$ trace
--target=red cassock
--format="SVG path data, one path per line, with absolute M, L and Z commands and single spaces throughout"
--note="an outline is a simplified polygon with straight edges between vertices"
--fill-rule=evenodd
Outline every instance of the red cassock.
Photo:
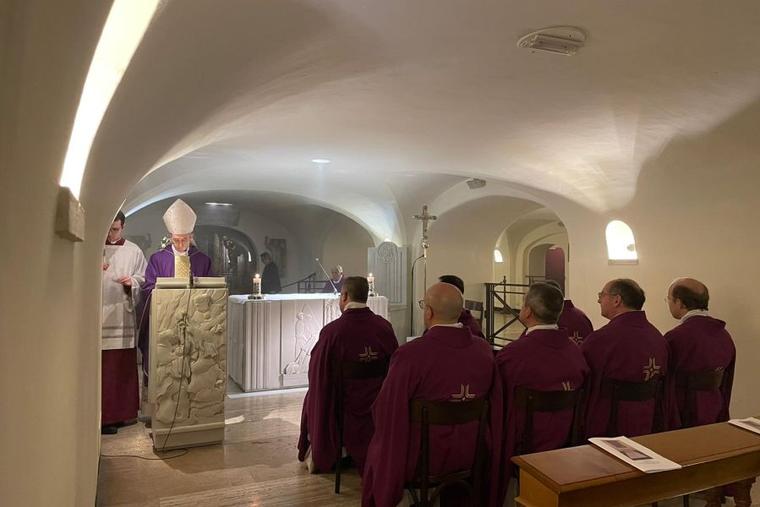
M 311 353 L 308 376 L 310 385 L 303 404 L 300 436 L 298 444 L 298 458 L 303 462 L 310 447 L 312 451 L 312 458 L 318 471 L 330 471 L 338 457 L 338 428 L 335 416 L 337 389 L 335 368 L 338 361 L 374 361 L 389 357 L 399 347 L 391 325 L 387 320 L 375 314 L 368 308 L 346 309 L 339 318 L 325 326 L 320 333 L 319 339 Z M 344 389 L 344 446 L 357 465 L 361 475 L 368 445 L 374 431 L 371 412 L 371 407 L 381 387 L 382 379 L 367 379 L 363 380 L 347 380 Z
M 500 446 L 491 444 L 501 442 L 502 408 L 502 391 L 491 348 L 485 341 L 472 335 L 469 329 L 460 327 L 434 326 L 421 337 L 399 348 L 392 358 L 389 372 L 372 410 L 375 427 L 375 433 L 370 444 L 363 476 L 362 506 L 395 507 L 402 498 L 404 483 L 413 478 L 420 449 L 420 431 L 418 425 L 410 425 L 409 405 L 411 400 L 450 401 L 454 402 L 485 397 L 489 400 L 491 410 L 488 430 L 486 434 L 489 452 L 489 491 L 484 493 L 489 499 L 489 504 L 494 505 L 497 494 Z M 436 475 L 470 467 L 473 461 L 477 436 L 478 422 L 454 426 L 430 426 L 430 473 Z
M 694 426 L 726 421 L 729 417 L 729 408 L 733 379 L 736 351 L 733 340 L 725 328 L 725 322 L 708 316 L 697 315 L 688 317 L 677 327 L 665 334 L 665 338 L 670 348 L 669 368 L 671 382 L 676 383 L 677 376 L 687 373 L 693 373 L 705 370 L 721 368 L 725 369 L 722 391 L 705 391 L 696 393 L 695 400 Z M 678 409 L 682 414 L 686 405 L 686 390 L 675 386 L 675 390 Z
M 507 416 L 504 430 L 504 453 L 501 459 L 503 466 L 502 483 L 505 487 L 512 473 L 511 457 L 519 453 L 538 452 L 560 448 L 566 445 L 572 428 L 573 418 L 572 410 L 554 413 L 535 413 L 533 419 L 532 442 L 526 443 L 528 448 L 518 449 L 518 444 L 522 442 L 525 425 L 525 411 L 513 409 L 516 389 L 520 387 L 541 391 L 570 391 L 583 387 L 589 370 L 580 348 L 568 339 L 564 330 L 536 329 L 504 347 L 496 356 L 497 367 L 501 378 Z
M 582 344 L 583 340 L 594 330 L 591 321 L 582 310 L 574 306 L 571 300 L 565 299 L 563 309 L 558 321 L 558 328 L 566 330 L 569 338 L 579 345 Z
M 653 400 L 619 402 L 617 435 L 608 435 L 608 425 L 611 413 L 610 388 L 602 382 L 604 378 L 632 382 L 645 382 L 659 375 L 664 379 L 668 372 L 668 353 L 667 344 L 661 333 L 648 321 L 644 311 L 632 311 L 614 317 L 607 325 L 592 333 L 583 342 L 581 349 L 591 370 L 591 378 L 588 389 L 585 433 L 587 437 L 610 436 L 636 436 L 651 433 L 655 407 Z M 673 426 L 677 420 L 675 406 L 671 402 L 672 391 L 666 389 L 660 406 L 664 427 Z
M 473 336 L 479 337 L 485 339 L 485 337 L 483 333 L 480 325 L 476 319 L 472 316 L 471 312 L 467 309 L 463 309 L 458 321 L 463 324 L 463 326 L 469 329 Z

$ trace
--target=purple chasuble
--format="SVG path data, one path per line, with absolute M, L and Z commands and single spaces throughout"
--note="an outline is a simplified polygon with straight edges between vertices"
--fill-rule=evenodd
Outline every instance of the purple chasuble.
M 487 398 L 490 405 L 490 419 L 485 433 L 488 447 L 488 476 L 482 498 L 488 498 L 488 505 L 495 505 L 498 484 L 502 415 L 502 391 L 491 348 L 484 340 L 473 336 L 467 328 L 440 326 L 434 326 L 421 337 L 400 347 L 392 356 L 389 373 L 372 408 L 375 431 L 369 447 L 363 475 L 362 490 L 362 506 L 395 507 L 402 497 L 404 483 L 412 478 L 416 469 L 420 447 L 420 429 L 418 424 L 410 425 L 410 402 L 415 399 L 456 402 L 476 398 Z M 478 422 L 471 422 L 463 425 L 443 426 L 430 426 L 430 474 L 437 475 L 471 467 L 473 461 L 477 436 Z
M 465 327 L 469 329 L 473 336 L 478 337 L 485 339 L 485 337 L 477 320 L 472 316 L 471 312 L 467 309 L 463 309 L 460 315 L 458 322 L 462 323 Z
M 682 420 L 686 406 L 686 389 L 677 387 L 677 380 L 680 375 L 698 372 L 705 370 L 721 368 L 725 370 L 722 389 L 718 391 L 702 391 L 695 394 L 695 410 L 691 425 L 696 426 L 727 421 L 729 417 L 729 406 L 733 380 L 736 351 L 732 338 L 725 328 L 725 322 L 708 316 L 697 315 L 688 318 L 675 328 L 664 335 L 670 350 L 669 366 L 669 374 L 675 390 L 678 409 Z
M 631 311 L 616 316 L 606 325 L 588 336 L 582 344 L 581 349 L 591 370 L 591 380 L 588 387 L 585 433 L 587 437 L 610 436 L 627 436 L 632 437 L 651 433 L 656 406 L 652 400 L 619 402 L 617 435 L 608 435 L 608 425 L 611 413 L 611 394 L 609 386 L 604 384 L 604 379 L 638 382 L 647 381 L 658 376 L 664 378 L 668 372 L 668 353 L 666 341 L 660 333 L 647 319 L 644 311 Z M 670 392 L 666 389 L 660 407 L 664 426 L 672 425 L 674 409 L 671 413 Z
M 570 299 L 565 299 L 563 309 L 558 321 L 558 328 L 566 330 L 569 338 L 577 344 L 581 345 L 584 339 L 594 330 L 591 322 L 585 313 L 574 305 Z
M 385 319 L 375 314 L 368 308 L 348 309 L 336 320 L 326 325 L 320 333 L 319 339 L 311 353 L 308 372 L 309 386 L 303 405 L 300 436 L 298 444 L 298 459 L 303 462 L 310 446 L 313 460 L 317 470 L 323 472 L 329 471 L 337 460 L 338 432 L 335 410 L 337 392 L 336 377 L 336 365 L 338 361 L 366 362 L 380 360 L 390 356 L 399 347 L 391 324 Z M 374 427 L 372 422 L 371 407 L 382 385 L 382 379 L 346 380 L 343 390 L 344 426 L 344 446 L 357 465 L 360 476 Z
M 145 274 L 145 282 L 141 289 L 141 302 L 138 346 L 142 352 L 144 377 L 146 381 L 149 369 L 148 355 L 149 347 L 150 297 L 158 277 L 174 277 L 174 254 L 171 244 L 151 255 Z M 191 274 L 195 277 L 203 277 L 214 276 L 212 271 L 210 258 L 192 245 L 187 252 L 190 258 Z
M 504 436 L 504 446 L 502 458 L 503 470 L 502 477 L 504 487 L 512 472 L 511 459 L 514 455 L 551 450 L 563 447 L 567 444 L 572 429 L 573 417 L 573 410 L 554 413 L 534 413 L 532 431 L 532 442 L 526 442 L 526 448 L 519 448 L 525 427 L 525 411 L 514 408 L 516 388 L 520 387 L 540 391 L 552 391 L 575 390 L 583 387 L 589 370 L 580 348 L 568 339 L 564 330 L 536 329 L 505 346 L 496 356 L 496 364 L 501 377 L 504 400 L 504 405 L 507 409 L 506 425 L 503 430 Z

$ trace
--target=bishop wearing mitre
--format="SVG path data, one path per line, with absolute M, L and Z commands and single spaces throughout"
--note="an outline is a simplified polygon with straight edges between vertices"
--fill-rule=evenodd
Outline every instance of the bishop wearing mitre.
M 163 216 L 164 223 L 170 235 L 171 242 L 166 247 L 151 255 L 145 274 L 145 282 L 142 287 L 141 299 L 142 303 L 139 346 L 142 354 L 143 374 L 144 386 L 148 385 L 149 363 L 149 335 L 150 297 L 158 277 L 167 277 L 184 278 L 213 276 L 211 259 L 194 245 L 193 238 L 193 232 L 197 217 L 192 208 L 179 198 L 167 210 Z

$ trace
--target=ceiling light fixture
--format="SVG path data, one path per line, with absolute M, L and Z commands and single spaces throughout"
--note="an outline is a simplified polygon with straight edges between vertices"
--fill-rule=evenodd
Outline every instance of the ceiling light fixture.
M 225 207 L 230 207 L 234 205 L 232 203 L 218 202 L 206 202 L 205 204 L 209 206 L 214 206 L 214 207 L 218 206 Z
M 321 165 L 323 164 L 327 164 L 331 163 L 331 160 L 322 158 L 316 158 L 311 160 L 313 163 Z
M 575 55 L 580 48 L 584 47 L 586 39 L 586 33 L 578 27 L 564 26 L 546 28 L 526 34 L 517 41 L 517 47 L 569 56 Z

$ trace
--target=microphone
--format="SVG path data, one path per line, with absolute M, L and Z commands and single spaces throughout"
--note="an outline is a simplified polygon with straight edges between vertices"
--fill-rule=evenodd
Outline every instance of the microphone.
M 315 258 L 315 260 L 325 275 L 332 286 L 334 291 L 334 295 L 338 295 L 339 293 L 329 274 L 327 273 L 325 269 L 321 263 L 319 258 Z

